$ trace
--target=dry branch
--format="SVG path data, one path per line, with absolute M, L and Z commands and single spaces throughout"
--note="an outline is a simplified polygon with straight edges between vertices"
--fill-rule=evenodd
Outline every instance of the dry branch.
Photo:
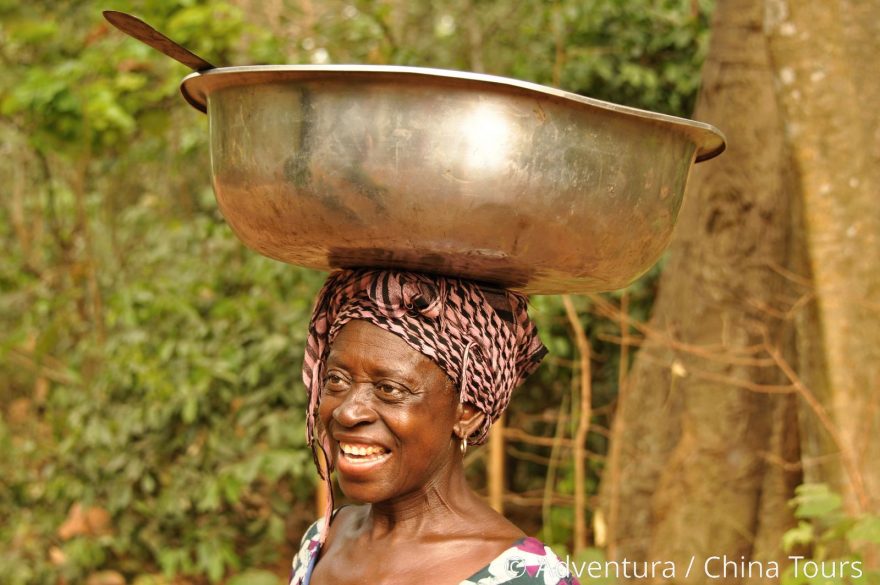
M 584 550 L 587 546 L 586 531 L 585 505 L 586 475 L 584 461 L 586 439 L 589 429 L 591 414 L 591 369 L 590 364 L 591 352 L 588 339 L 569 295 L 563 295 L 562 299 L 569 322 L 574 334 L 580 357 L 580 401 L 579 418 L 576 429 L 574 441 L 575 502 L 574 551 Z

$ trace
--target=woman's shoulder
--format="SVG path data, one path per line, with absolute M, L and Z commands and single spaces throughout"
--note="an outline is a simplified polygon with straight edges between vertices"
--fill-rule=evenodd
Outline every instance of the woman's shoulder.
M 525 537 L 503 552 L 488 565 L 467 580 L 463 581 L 460 585 L 578 585 L 578 581 L 570 573 L 568 562 L 560 559 L 550 548 L 540 541 L 531 537 Z

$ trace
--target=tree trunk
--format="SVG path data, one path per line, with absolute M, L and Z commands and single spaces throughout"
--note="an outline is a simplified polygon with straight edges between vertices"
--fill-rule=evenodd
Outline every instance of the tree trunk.
M 781 535 L 793 522 L 786 502 L 803 475 L 810 481 L 826 481 L 843 492 L 849 512 L 877 511 L 880 500 L 880 269 L 880 117 L 875 113 L 880 91 L 880 3 L 839 0 L 720 0 L 716 9 L 712 44 L 695 117 L 718 125 L 728 134 L 729 151 L 719 159 L 696 168 L 645 341 L 619 404 L 602 498 L 613 554 L 619 559 L 675 561 L 680 581 L 705 582 L 705 558 L 782 560 Z M 766 575 L 730 570 L 718 583 L 776 582 Z M 692 556 L 696 556 L 692 579 L 680 579 Z
M 816 302 L 813 319 L 802 321 L 802 338 L 816 340 L 810 354 L 820 359 L 802 360 L 802 375 L 808 385 L 814 387 L 840 437 L 835 445 L 811 413 L 804 414 L 803 433 L 812 440 L 804 443 L 806 476 L 811 480 L 828 482 L 844 493 L 849 511 L 877 510 L 880 505 L 880 313 L 880 145 L 880 115 L 876 114 L 880 97 L 880 3 L 842 0 L 803 2 L 768 0 L 766 29 L 786 133 L 792 149 L 803 205 L 808 266 L 813 277 Z
M 781 559 L 781 534 L 792 525 L 786 502 L 800 479 L 796 400 L 791 387 L 763 349 L 766 344 L 790 358 L 793 326 L 787 312 L 794 305 L 798 291 L 781 269 L 790 265 L 794 183 L 782 130 L 783 123 L 773 89 L 773 78 L 762 26 L 764 15 L 762 0 L 722 0 L 717 5 L 709 56 L 703 72 L 703 87 L 695 116 L 725 130 L 730 146 L 722 158 L 696 167 L 645 343 L 638 355 L 615 420 L 613 440 L 621 443 L 612 455 L 606 475 L 618 481 L 603 483 L 602 498 L 616 559 L 675 561 L 680 582 L 705 583 L 703 563 L 710 556 Z M 747 580 L 729 574 L 717 583 L 774 582 L 757 578 Z M 681 578 L 693 555 L 697 556 L 690 579 Z

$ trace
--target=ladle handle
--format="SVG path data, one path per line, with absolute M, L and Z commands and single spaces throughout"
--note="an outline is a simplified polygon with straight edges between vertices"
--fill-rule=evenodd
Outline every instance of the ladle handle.
M 155 49 L 198 72 L 214 68 L 215 66 L 164 35 L 137 17 L 123 12 L 108 10 L 102 12 L 105 19 L 121 31 Z

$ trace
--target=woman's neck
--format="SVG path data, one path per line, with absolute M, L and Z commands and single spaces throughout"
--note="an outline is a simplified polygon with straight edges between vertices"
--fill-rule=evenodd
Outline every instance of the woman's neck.
M 385 538 L 392 534 L 396 537 L 408 538 L 418 534 L 435 533 L 449 534 L 461 518 L 465 518 L 469 509 L 477 502 L 465 479 L 464 470 L 460 459 L 438 472 L 432 480 L 418 490 L 387 501 L 370 504 L 362 527 L 371 540 Z

